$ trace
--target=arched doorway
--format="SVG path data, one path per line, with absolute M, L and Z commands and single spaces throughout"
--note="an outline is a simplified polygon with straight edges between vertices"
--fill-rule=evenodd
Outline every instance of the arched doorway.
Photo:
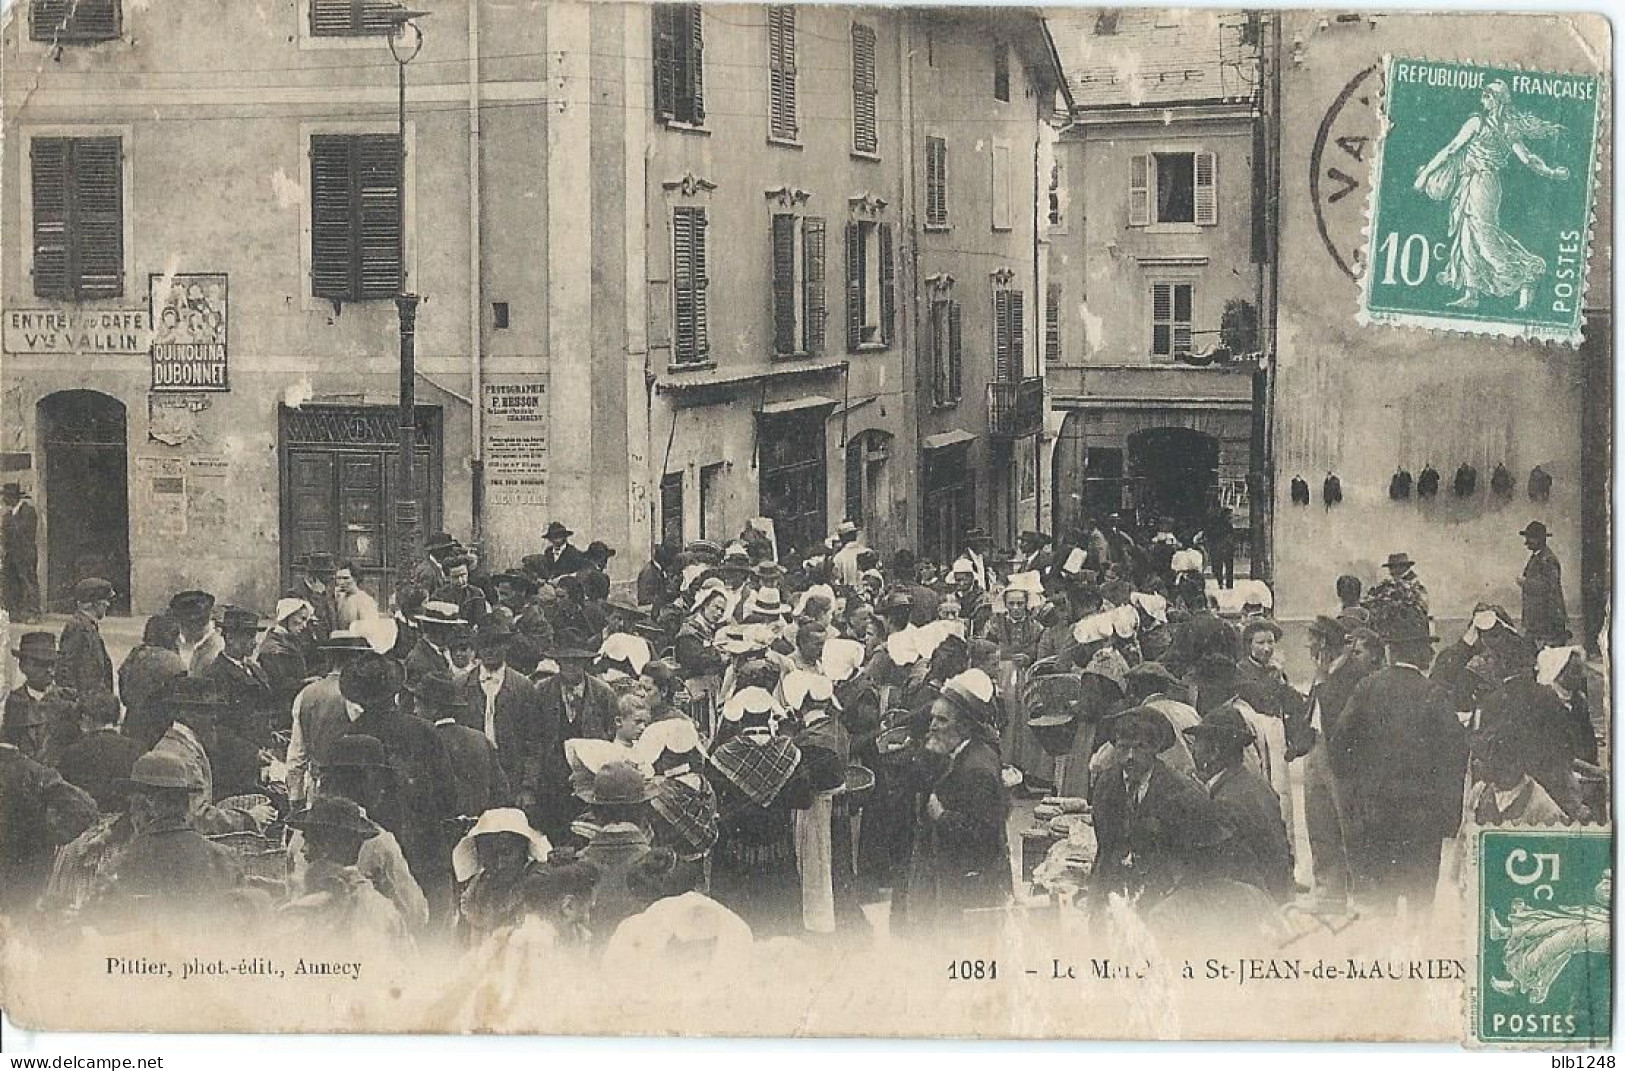
M 80 579 L 95 575 L 109 580 L 118 591 L 114 608 L 128 612 L 130 593 L 129 511 L 127 460 L 127 430 L 125 406 L 115 398 L 90 390 L 69 390 L 46 396 L 37 405 L 37 426 L 44 456 L 43 503 L 46 534 L 47 576 L 46 607 L 55 610 L 71 610 L 71 589 Z
M 1143 522 L 1152 524 L 1157 517 L 1171 517 L 1179 528 L 1199 526 L 1213 504 L 1218 487 L 1219 441 L 1209 434 L 1182 427 L 1162 427 L 1137 432 L 1128 436 L 1128 475 L 1135 491 L 1136 512 Z

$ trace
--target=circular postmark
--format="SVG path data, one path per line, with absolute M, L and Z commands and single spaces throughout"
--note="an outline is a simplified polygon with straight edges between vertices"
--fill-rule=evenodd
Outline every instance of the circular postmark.
M 1326 248 L 1337 266 L 1352 279 L 1357 277 L 1364 250 L 1365 213 L 1376 143 L 1381 131 L 1381 107 L 1379 79 L 1380 64 L 1374 64 L 1357 73 L 1338 94 L 1319 126 L 1311 155 L 1309 182 L 1317 229 Z

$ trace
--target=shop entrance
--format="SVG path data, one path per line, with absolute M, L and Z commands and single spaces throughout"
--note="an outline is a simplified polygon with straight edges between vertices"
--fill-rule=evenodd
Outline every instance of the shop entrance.
M 121 401 L 91 390 L 71 390 L 48 395 L 37 404 L 37 423 L 45 457 L 42 502 L 46 533 L 47 585 L 44 601 L 49 610 L 72 612 L 71 592 L 78 580 L 94 576 L 106 579 L 116 587 L 114 611 L 129 612 L 131 584 L 126 410 Z
M 1153 524 L 1158 517 L 1171 517 L 1179 530 L 1199 526 L 1215 502 L 1218 489 L 1219 441 L 1213 436 L 1186 428 L 1166 427 L 1136 432 L 1128 437 L 1128 470 L 1134 486 L 1137 514 L 1144 523 Z

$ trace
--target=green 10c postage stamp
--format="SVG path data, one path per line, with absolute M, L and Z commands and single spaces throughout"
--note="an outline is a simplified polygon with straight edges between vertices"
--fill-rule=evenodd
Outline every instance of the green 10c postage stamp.
M 1360 322 L 1420 327 L 1575 344 L 1581 337 L 1604 80 L 1599 75 L 1560 73 L 1386 56 L 1382 131 L 1368 214 Z
M 1601 1045 L 1609 1041 L 1611 1014 L 1612 839 L 1609 829 L 1584 830 L 1483 830 L 1478 833 L 1476 859 L 1478 870 L 1478 967 L 1472 1010 L 1472 1038 L 1484 1044 Z

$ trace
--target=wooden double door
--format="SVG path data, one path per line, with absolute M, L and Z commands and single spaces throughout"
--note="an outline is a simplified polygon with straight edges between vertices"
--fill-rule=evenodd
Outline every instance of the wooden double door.
M 282 413 L 282 579 L 284 587 L 290 582 L 293 565 L 302 555 L 325 552 L 356 567 L 361 584 L 385 607 L 394 586 L 399 542 L 395 505 L 399 488 L 395 409 L 391 407 L 304 407 Z M 440 410 L 419 406 L 414 475 L 424 535 L 440 529 L 443 507 Z

